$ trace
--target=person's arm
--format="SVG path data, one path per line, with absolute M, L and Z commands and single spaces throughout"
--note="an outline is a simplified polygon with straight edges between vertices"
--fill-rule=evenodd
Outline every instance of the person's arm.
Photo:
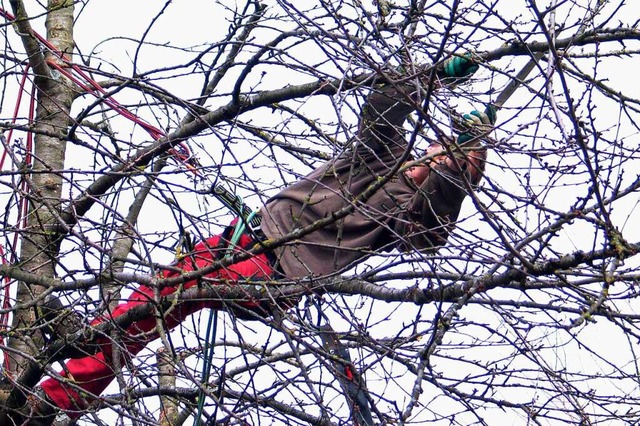
M 409 114 L 415 110 L 415 100 L 417 96 L 416 84 L 386 82 L 381 84 L 375 85 L 364 106 L 361 113 L 358 132 L 358 140 L 371 150 L 376 151 L 391 143 L 404 142 L 402 127 Z
M 419 184 L 419 188 L 409 202 L 404 213 L 396 222 L 394 232 L 403 237 L 398 248 L 402 251 L 422 250 L 431 248 L 435 249 L 445 244 L 450 233 L 455 225 L 463 202 L 467 194 L 467 182 L 473 185 L 477 185 L 482 177 L 486 158 L 486 151 L 483 147 L 461 152 L 453 156 L 444 153 L 437 156 L 427 165 L 419 166 L 408 172 L 408 177 Z M 441 144 L 434 144 L 428 149 L 434 153 L 442 150 Z
M 402 127 L 409 114 L 415 110 L 420 99 L 419 92 L 426 93 L 426 85 L 430 84 L 431 67 L 416 66 L 411 70 L 415 78 L 407 78 L 396 71 L 390 70 L 385 76 L 381 76 L 382 82 L 373 86 L 372 91 L 361 111 L 358 134 L 358 139 L 371 150 L 376 151 L 391 143 L 400 143 L 404 142 Z M 461 56 L 452 56 L 443 62 L 436 73 L 437 79 L 435 84 L 453 86 L 469 79 L 471 75 L 479 69 L 471 54 L 466 54 Z
M 425 154 L 427 160 L 423 163 L 407 170 L 405 175 L 419 188 L 406 207 L 405 214 L 397 219 L 394 231 L 403 238 L 399 246 L 402 251 L 433 249 L 444 245 L 457 219 L 469 185 L 476 186 L 482 177 L 487 156 L 487 152 L 479 137 L 474 136 L 474 130 L 480 135 L 489 131 L 495 122 L 495 110 L 490 107 L 483 113 L 475 111 L 462 117 L 477 129 L 470 129 L 458 137 L 457 144 L 451 145 L 448 152 L 441 143 L 435 143 L 429 146 Z

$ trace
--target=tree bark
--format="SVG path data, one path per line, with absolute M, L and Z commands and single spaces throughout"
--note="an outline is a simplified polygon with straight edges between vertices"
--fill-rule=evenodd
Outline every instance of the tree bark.
M 36 130 L 33 165 L 29 191 L 29 209 L 26 226 L 23 232 L 20 256 L 20 266 L 26 271 L 40 276 L 55 277 L 60 241 L 56 238 L 60 224 L 58 220 L 61 204 L 62 189 L 64 182 L 62 171 L 64 167 L 66 148 L 66 140 L 46 135 L 65 133 L 70 123 L 70 111 L 74 95 L 73 86 L 56 71 L 49 69 L 47 75 L 39 74 L 35 76 L 38 89 L 37 107 L 34 126 Z M 12 358 L 8 370 L 14 377 L 18 377 L 27 365 L 26 358 L 39 352 L 42 344 L 42 336 L 34 327 L 38 317 L 38 309 L 23 307 L 31 301 L 38 300 L 45 288 L 41 286 L 20 282 L 17 289 L 16 304 L 12 327 L 14 333 L 9 343 Z M 47 39 L 70 60 L 74 48 L 73 35 L 73 13 L 74 9 L 72 0 L 49 0 L 46 23 Z M 49 52 L 45 52 L 45 61 L 57 61 L 60 65 L 65 66 L 62 60 Z
M 162 388 L 176 389 L 176 375 L 175 368 L 173 364 L 172 354 L 168 353 L 165 348 L 160 348 L 156 353 L 156 357 L 158 368 L 158 385 Z M 179 414 L 177 400 L 169 395 L 161 395 L 161 411 L 159 420 L 160 426 L 170 426 L 175 424 Z

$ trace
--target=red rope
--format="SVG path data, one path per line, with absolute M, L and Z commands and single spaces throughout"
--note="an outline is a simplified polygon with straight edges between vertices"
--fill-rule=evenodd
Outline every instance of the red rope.
M 83 83 L 82 80 L 73 75 L 67 68 L 63 67 L 58 62 L 48 59 L 47 64 L 61 73 L 83 89 L 92 94 L 98 98 L 102 97 L 103 101 L 112 109 L 124 117 L 139 125 L 148 132 L 153 139 L 157 140 L 165 136 L 164 132 L 148 123 L 136 116 L 125 108 L 114 99 L 96 82 L 84 73 L 77 65 L 73 64 L 67 63 L 69 67 L 83 78 L 87 84 Z
M 0 316 L 0 327 L 7 328 L 10 314 L 11 288 L 12 280 L 8 277 L 3 278 L 4 286 L 2 292 L 0 305 L 4 311 Z M 16 221 L 18 229 L 24 229 L 28 210 L 28 203 L 26 198 L 21 196 L 27 189 L 27 181 L 23 178 L 19 183 L 16 193 L 19 198 L 18 207 L 18 214 Z M 20 81 L 18 94 L 11 122 L 14 125 L 17 121 L 23 95 L 26 91 L 26 85 L 30 67 L 26 64 L 22 77 Z M 25 148 L 25 156 L 23 160 L 25 166 L 30 167 L 32 163 L 33 134 L 27 131 L 27 138 Z M 0 159 L 0 170 L 4 167 L 14 129 L 11 128 L 6 139 L 6 144 Z M 28 123 L 32 123 L 34 118 L 35 110 L 35 86 L 32 85 L 30 96 L 30 100 L 28 118 Z M 3 246 L 0 243 L 0 259 L 3 264 L 10 264 L 15 263 L 16 259 L 15 253 L 11 252 L 8 258 Z M 12 248 L 16 249 L 19 239 L 19 231 L 13 234 Z M 9 357 L 7 351 L 4 351 L 4 365 L 9 366 Z M 0 345 L 4 345 L 4 338 L 0 334 Z
M 109 95 L 107 91 L 86 73 L 81 67 L 69 61 L 67 57 L 45 38 L 33 30 L 32 34 L 46 49 L 60 60 L 65 63 L 66 67 L 60 65 L 58 62 L 51 60 L 47 61 L 48 65 L 56 69 L 83 89 L 97 97 L 103 97 L 104 102 L 111 108 L 121 115 L 139 125 L 147 131 L 155 141 L 167 135 L 163 131 L 155 127 L 141 119 L 129 111 Z M 9 21 L 14 21 L 15 17 L 12 14 L 0 7 L 0 15 Z M 74 71 L 80 78 L 76 77 L 65 68 L 67 67 Z
M 163 131 L 146 122 L 128 110 L 118 102 L 94 80 L 89 76 L 77 65 L 69 62 L 61 55 L 59 55 L 60 59 L 64 60 L 68 67 L 77 73 L 82 79 L 78 78 L 66 67 L 64 67 L 55 61 L 50 60 L 46 63 L 72 81 L 84 90 L 103 100 L 110 108 L 141 127 L 156 141 L 167 135 Z M 181 142 L 168 152 L 192 172 L 199 175 L 197 168 L 198 164 L 192 157 L 187 145 Z

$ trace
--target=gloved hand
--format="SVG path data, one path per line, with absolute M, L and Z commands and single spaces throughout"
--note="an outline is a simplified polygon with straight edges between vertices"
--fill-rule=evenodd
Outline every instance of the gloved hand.
M 483 136 L 491 131 L 497 119 L 497 112 L 495 106 L 488 104 L 483 112 L 476 110 L 462 116 L 462 121 L 453 127 L 460 133 L 457 140 L 458 144 L 463 144 L 473 139 Z
M 446 59 L 443 63 L 439 74 L 446 84 L 453 85 L 463 82 L 469 79 L 470 76 L 476 72 L 479 68 L 478 64 L 473 59 L 471 53 L 466 53 L 461 56 L 452 56 Z

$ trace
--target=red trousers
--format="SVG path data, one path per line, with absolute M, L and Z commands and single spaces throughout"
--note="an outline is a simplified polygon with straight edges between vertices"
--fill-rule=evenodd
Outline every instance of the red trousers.
M 59 377 L 51 377 L 42 383 L 42 388 L 50 400 L 72 417 L 79 417 L 83 408 L 87 406 L 88 401 L 78 394 L 77 387 L 83 389 L 88 395 L 99 396 L 115 377 L 116 372 L 112 365 L 112 342 L 106 338 L 98 342 L 100 351 L 95 355 L 69 360 L 66 364 L 66 371 L 61 372 Z M 247 279 L 263 280 L 272 276 L 273 270 L 265 254 L 261 254 L 211 273 L 207 277 L 234 282 Z M 122 335 L 123 353 L 133 356 L 143 349 L 149 342 L 157 338 L 157 332 L 153 332 L 158 324 L 155 317 L 148 317 L 134 323 L 125 330 Z M 208 266 L 213 262 L 220 251 L 218 247 L 221 236 L 214 236 L 196 245 L 192 256 L 187 257 L 176 264 L 175 268 L 184 271 L 190 271 Z M 221 309 L 221 303 L 214 301 L 199 301 L 197 302 L 184 302 L 174 307 L 170 314 L 164 318 L 165 329 L 170 330 L 185 320 L 187 316 L 204 308 Z M 154 290 L 146 286 L 140 286 L 125 303 L 119 305 L 110 313 L 110 317 L 116 318 L 134 307 L 154 300 Z M 242 308 L 259 311 L 259 304 L 248 301 L 239 303 Z M 237 246 L 244 247 L 251 244 L 251 238 L 243 234 Z M 177 287 L 165 287 L 159 292 L 163 296 L 170 295 L 176 291 Z M 176 271 L 164 271 L 163 276 L 168 278 L 181 274 Z M 197 279 L 184 284 L 185 290 L 197 284 Z M 103 322 L 108 318 L 100 318 L 93 321 L 93 325 Z M 65 385 L 64 380 L 71 381 L 74 386 Z M 202 285 L 208 285 L 205 280 Z

